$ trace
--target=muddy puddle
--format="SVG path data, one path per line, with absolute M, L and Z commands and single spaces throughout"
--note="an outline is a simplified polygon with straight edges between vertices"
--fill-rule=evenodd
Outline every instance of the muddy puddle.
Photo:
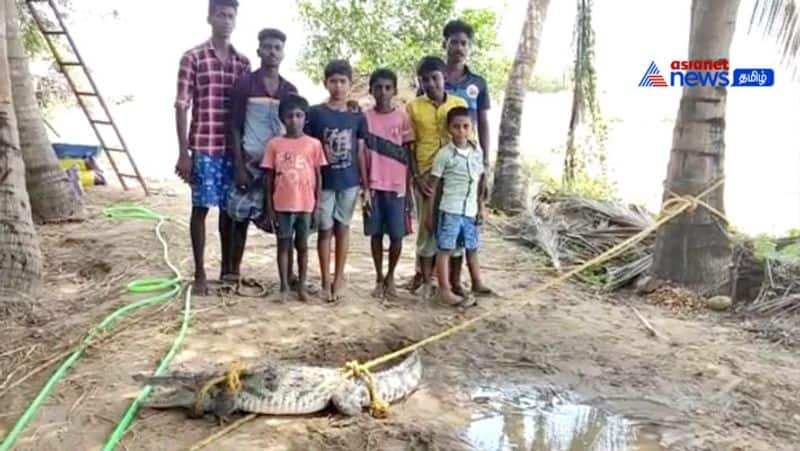
M 547 390 L 534 391 L 530 389 L 482 387 L 472 390 L 470 395 L 476 411 L 466 432 L 467 441 L 477 450 L 496 451 L 658 451 L 667 449 L 659 445 L 658 435 L 638 427 L 623 417 L 590 406 L 577 403 L 570 395 Z

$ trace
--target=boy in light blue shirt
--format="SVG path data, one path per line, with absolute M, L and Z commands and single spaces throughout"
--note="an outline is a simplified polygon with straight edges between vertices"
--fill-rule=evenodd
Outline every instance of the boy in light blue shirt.
M 472 122 L 467 108 L 457 107 L 450 110 L 447 116 L 447 126 L 452 140 L 438 151 L 431 172 L 435 192 L 441 190 L 441 195 L 436 205 L 431 204 L 427 227 L 435 234 L 438 251 L 436 261 L 439 284 L 439 301 L 447 305 L 461 305 L 472 304 L 473 296 L 461 297 L 453 293 L 449 278 L 450 256 L 455 249 L 462 247 L 466 250 L 468 267 L 470 273 L 472 294 L 479 296 L 491 295 L 492 291 L 484 285 L 481 280 L 478 260 L 479 236 L 479 228 L 484 212 L 484 198 L 480 196 L 485 182 L 485 174 L 483 160 L 483 153 L 478 145 L 470 139 L 472 135 Z

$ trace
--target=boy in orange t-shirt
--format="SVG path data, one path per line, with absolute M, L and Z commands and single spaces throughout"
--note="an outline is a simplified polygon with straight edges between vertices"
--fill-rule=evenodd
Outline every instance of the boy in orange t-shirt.
M 280 281 L 280 302 L 286 302 L 288 295 L 288 283 L 289 251 L 294 241 L 299 275 L 298 292 L 298 299 L 305 303 L 308 299 L 305 291 L 308 261 L 307 242 L 310 231 L 316 228 L 321 188 L 321 167 L 327 164 L 323 149 L 320 141 L 304 134 L 303 130 L 309 105 L 303 97 L 292 94 L 283 98 L 279 105 L 279 116 L 286 129 L 286 135 L 272 139 L 267 145 L 261 166 L 266 169 L 265 186 L 265 205 L 266 219 L 275 231 L 278 242 L 278 266 Z

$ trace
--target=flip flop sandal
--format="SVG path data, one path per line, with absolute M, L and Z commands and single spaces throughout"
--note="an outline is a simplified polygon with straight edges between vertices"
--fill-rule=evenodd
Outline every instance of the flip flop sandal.
M 225 297 L 233 296 L 238 294 L 238 283 L 235 284 L 226 282 L 221 282 L 220 286 L 215 289 L 215 291 L 218 296 Z
M 439 297 L 438 295 L 433 298 L 438 305 L 449 307 L 461 307 L 464 303 L 466 299 L 463 299 L 454 303 L 450 303 L 446 302 L 443 301 L 440 296 Z
M 476 296 L 468 295 L 464 297 L 462 302 L 456 305 L 459 309 L 464 309 L 476 306 L 478 303 Z
M 236 294 L 242 297 L 246 297 L 257 298 L 266 297 L 270 293 L 270 289 L 253 278 L 245 278 L 241 280 L 236 289 Z M 257 289 L 253 292 L 247 292 L 241 289 L 245 287 L 248 288 L 254 288 Z
M 320 292 L 320 287 L 315 284 L 311 282 L 306 282 L 306 293 L 310 295 L 315 295 Z
M 331 290 L 330 289 L 327 293 L 327 296 L 321 296 L 323 302 L 330 304 L 335 303 L 337 299 L 333 296 L 333 294 Z M 324 290 L 319 290 L 319 293 L 322 295 L 326 294 L 322 291 Z
M 320 291 L 320 286 L 319 288 L 316 284 L 307 281 L 305 284 L 305 288 L 306 294 L 311 295 L 315 295 L 319 293 Z M 290 286 L 291 291 L 297 291 L 297 285 L 295 284 L 294 286 Z
M 491 297 L 496 295 L 496 293 L 492 290 L 488 288 L 484 287 L 484 289 L 482 290 L 472 290 L 471 294 L 477 297 Z

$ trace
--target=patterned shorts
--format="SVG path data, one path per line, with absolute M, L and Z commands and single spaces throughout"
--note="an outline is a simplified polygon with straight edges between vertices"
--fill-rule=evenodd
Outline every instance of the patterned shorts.
M 192 201 L 193 207 L 203 207 L 207 208 L 216 207 L 225 208 L 228 192 L 232 183 L 233 175 L 233 163 L 229 156 L 209 156 L 195 151 L 192 158 L 193 162 L 191 179 Z

